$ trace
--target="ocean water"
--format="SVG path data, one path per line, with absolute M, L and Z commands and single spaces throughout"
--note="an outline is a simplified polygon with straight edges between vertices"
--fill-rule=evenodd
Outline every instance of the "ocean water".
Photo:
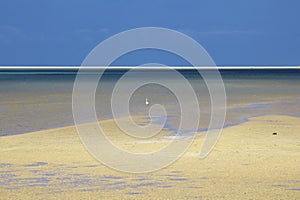
M 24 133 L 46 129 L 74 125 L 72 110 L 72 96 L 73 86 L 77 71 L 9 71 L 0 71 L 0 135 L 3 136 Z M 249 118 L 262 115 L 288 115 L 300 117 L 300 70 L 291 70 L 273 69 L 261 70 L 220 70 L 226 91 L 227 102 L 226 117 L 224 127 L 235 125 L 247 121 Z M 193 104 L 198 104 L 201 111 L 199 127 L 199 131 L 205 131 L 208 127 L 211 114 L 211 105 L 210 96 L 204 81 L 196 71 L 192 70 L 185 70 L 180 71 L 192 86 L 197 96 L 196 102 L 179 102 L 175 94 L 166 87 L 154 83 L 143 86 L 139 88 L 134 92 L 129 101 L 119 106 L 129 106 L 131 116 L 141 116 L 147 118 L 151 105 L 158 104 L 164 106 L 168 116 L 165 128 L 175 132 L 178 128 L 181 114 L 180 103 Z M 95 96 L 95 107 L 98 120 L 112 119 L 113 115 L 111 109 L 111 95 L 116 83 L 126 71 L 115 70 L 106 72 L 100 81 Z M 161 79 L 169 79 L 169 83 L 180 90 L 183 95 L 186 91 L 180 80 L 168 76 L 168 72 L 161 72 Z M 148 77 L 147 71 L 139 71 L 136 76 L 141 79 Z M 145 98 L 149 98 L 150 106 L 145 106 Z M 129 92 L 125 90 L 121 95 L 125 96 Z M 133 83 L 137 81 L 133 79 L 127 81 Z

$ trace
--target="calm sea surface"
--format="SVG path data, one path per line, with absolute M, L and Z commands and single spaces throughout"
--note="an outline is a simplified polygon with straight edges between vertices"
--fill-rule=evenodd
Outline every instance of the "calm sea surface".
M 40 130 L 66 126 L 74 124 L 72 112 L 72 96 L 73 84 L 76 76 L 76 72 L 64 71 L 0 71 L 0 136 L 25 133 Z M 263 115 L 283 115 L 300 116 L 300 70 L 280 70 L 221 70 L 221 74 L 224 82 L 227 98 L 227 113 L 225 126 L 229 126 L 241 123 L 247 120 L 251 117 Z M 168 114 L 168 118 L 166 128 L 172 130 L 176 130 L 180 121 L 180 104 L 173 93 L 168 88 L 155 84 L 148 84 L 137 89 L 132 96 L 129 102 L 129 108 L 132 116 L 148 116 L 149 106 L 145 106 L 145 98 L 149 99 L 150 104 L 160 104 L 164 106 Z M 111 104 L 111 94 L 115 84 L 124 73 L 124 71 L 115 71 L 106 72 L 100 81 L 96 92 L 95 103 L 97 116 L 99 120 L 112 119 Z M 195 91 L 198 98 L 197 102 L 185 102 L 188 103 L 199 103 L 201 114 L 201 118 L 199 126 L 199 130 L 206 130 L 208 126 L 210 117 L 210 97 L 208 91 L 204 82 L 197 72 L 192 70 L 180 71 L 191 84 Z M 170 78 L 170 83 L 179 88 L 184 88 L 178 80 Z M 147 77 L 147 71 L 143 72 L 137 72 L 139 78 Z M 167 72 L 162 72 L 162 78 L 168 78 Z M 182 89 L 183 95 L 186 90 Z M 127 91 L 123 91 L 125 96 Z

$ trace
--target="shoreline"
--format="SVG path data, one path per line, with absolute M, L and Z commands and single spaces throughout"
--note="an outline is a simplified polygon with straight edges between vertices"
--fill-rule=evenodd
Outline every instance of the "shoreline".
M 286 116 L 291 117 L 300 118 L 300 115 L 294 114 L 281 114 L 271 115 L 264 113 L 266 114 L 256 114 L 246 117 L 243 118 L 236 122 L 232 123 L 224 124 L 225 125 L 221 128 L 210 129 L 213 130 L 218 130 L 236 126 L 241 125 L 244 123 L 251 121 L 251 119 L 259 117 L 270 116 Z M 64 125 L 52 127 L 50 128 L 37 130 L 33 131 L 18 133 L 0 133 L 0 138 L 2 137 L 6 137 L 18 135 L 29 134 L 37 132 L 46 131 L 57 130 L 65 128 L 70 128 L 75 126 L 75 124 L 71 124 L 73 125 Z M 242 106 L 232 107 L 228 108 L 231 109 L 238 109 L 251 107 L 251 105 L 267 105 L 271 102 L 266 102 L 268 103 L 256 103 L 246 104 Z M 169 131 L 174 133 L 176 129 L 173 128 L 169 125 L 163 128 L 168 131 Z M 203 133 L 208 131 L 208 128 L 197 129 L 197 133 Z M 148 116 L 144 115 L 146 116 L 135 116 L 132 118 L 139 118 L 144 119 L 148 118 Z M 113 119 L 106 119 L 99 121 L 100 122 L 109 122 L 115 120 Z M 280 103 L 284 104 L 285 103 L 280 101 Z M 275 103 L 279 103 L 277 102 L 272 102 Z M 168 117 L 172 117 L 174 116 L 170 116 Z M 253 108 L 248 108 L 251 109 Z M 93 123 L 95 122 L 90 122 Z

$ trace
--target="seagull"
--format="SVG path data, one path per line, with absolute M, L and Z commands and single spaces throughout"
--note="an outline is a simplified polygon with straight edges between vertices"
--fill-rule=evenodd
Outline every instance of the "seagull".
M 145 100 L 145 104 L 148 105 L 149 105 L 149 102 L 147 98 Z

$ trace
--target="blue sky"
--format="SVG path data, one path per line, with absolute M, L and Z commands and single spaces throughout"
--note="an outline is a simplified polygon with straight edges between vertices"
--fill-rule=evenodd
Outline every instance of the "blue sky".
M 184 0 L 180 1 L 172 0 L 115 0 L 110 1 L 94 0 L 74 0 L 70 1 L 56 0 L 0 0 L 0 65 L 80 65 L 87 54 L 100 42 L 116 33 L 133 28 L 149 26 L 155 26 L 168 28 L 180 31 L 194 38 L 205 48 L 215 61 L 217 65 L 300 65 L 300 19 L 299 15 L 300 1 L 296 0 Z M 180 65 L 185 64 L 180 60 L 170 55 L 154 52 L 142 52 L 119 59 L 115 64 L 120 65 L 134 65 L 146 62 L 160 62 L 173 65 Z

